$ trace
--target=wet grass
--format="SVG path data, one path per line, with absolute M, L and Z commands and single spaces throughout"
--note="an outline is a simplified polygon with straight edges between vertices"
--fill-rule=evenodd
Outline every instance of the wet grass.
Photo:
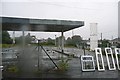
M 16 73 L 20 72 L 19 71 L 18 67 L 14 65 L 10 65 L 12 66 L 8 66 L 6 69 L 7 72 Z

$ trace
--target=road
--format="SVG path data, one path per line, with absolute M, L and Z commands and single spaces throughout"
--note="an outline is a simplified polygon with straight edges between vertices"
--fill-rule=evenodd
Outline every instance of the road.
M 7 72 L 3 72 L 3 77 L 6 78 L 14 77 L 23 78 L 118 78 L 120 74 L 120 72 L 118 70 L 110 71 L 107 69 L 104 71 L 100 72 L 96 69 L 95 71 L 91 72 L 82 72 L 81 67 L 80 59 L 78 58 L 74 58 L 71 60 L 69 60 L 68 64 L 69 66 L 67 71 L 62 73 L 51 71 L 55 67 L 53 63 L 48 59 L 40 59 L 40 68 L 41 72 L 40 74 L 36 74 L 38 73 L 37 69 L 38 71 L 38 52 L 36 51 L 34 46 L 25 47 L 24 50 L 24 51 L 19 50 L 19 47 L 18 50 L 20 51 L 20 55 L 17 60 L 16 66 L 18 66 L 20 72 L 13 75 L 12 74 Z M 74 51 L 72 48 L 68 48 L 68 50 L 66 47 L 66 50 L 75 53 L 75 54 L 81 56 L 79 55 L 83 55 L 83 50 L 74 49 Z M 86 51 L 86 54 L 93 55 L 95 58 L 95 53 L 93 52 Z M 59 60 L 54 60 L 56 64 L 57 64 Z M 49 49 L 49 47 L 44 47 L 45 49 Z M 107 65 L 106 61 L 105 64 Z M 44 53 L 43 50 L 42 52 Z M 50 48 L 51 50 L 51 47 Z M 39 53 L 40 55 L 40 52 Z

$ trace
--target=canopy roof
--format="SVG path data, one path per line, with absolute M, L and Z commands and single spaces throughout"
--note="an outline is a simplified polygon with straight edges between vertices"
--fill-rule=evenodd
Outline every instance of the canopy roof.
M 37 19 L 23 18 L 8 17 L 0 17 L 1 20 L 2 18 L 2 30 L 15 31 L 23 31 L 21 30 L 30 31 L 38 31 L 53 32 L 63 32 L 74 29 L 79 27 L 84 26 L 84 22 L 82 21 L 76 21 L 62 20 L 57 20 L 43 19 Z

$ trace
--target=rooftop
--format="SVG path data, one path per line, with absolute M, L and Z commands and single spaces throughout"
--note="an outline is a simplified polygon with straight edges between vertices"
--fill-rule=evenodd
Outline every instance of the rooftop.
M 15 31 L 23 31 L 21 30 L 28 31 L 37 31 L 52 32 L 66 32 L 66 31 L 81 27 L 82 26 L 84 26 L 84 21 L 77 21 L 63 20 L 58 20 L 44 19 L 37 19 L 23 18 L 9 17 L 0 17 L 1 20 L 2 18 L 2 30 Z

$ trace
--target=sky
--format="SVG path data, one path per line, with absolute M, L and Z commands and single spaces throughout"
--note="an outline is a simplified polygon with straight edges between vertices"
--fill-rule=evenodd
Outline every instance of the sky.
M 108 39 L 112 39 L 118 37 L 118 1 L 120 0 L 1 0 L 2 3 L 0 3 L 1 7 L 0 16 L 15 17 L 29 18 L 42 19 L 54 19 L 63 20 L 84 21 L 85 23 L 86 24 L 82 27 L 72 30 L 65 32 L 64 34 L 66 38 L 75 35 L 79 35 L 83 37 L 83 39 L 87 39 L 90 38 L 90 23 L 98 23 L 97 27 L 98 35 L 99 40 L 101 32 L 103 34 L 103 38 Z M 35 35 L 36 37 L 40 39 L 44 38 L 46 39 L 49 37 L 54 39 L 56 34 L 57 38 L 61 34 L 57 32 L 52 33 L 48 32 L 31 32 L 30 31 L 31 35 Z M 19 36 L 22 35 L 22 32 L 15 32 L 15 36 Z M 9 32 L 12 38 L 12 33 L 14 32 Z M 28 33 L 27 31 L 26 34 Z

